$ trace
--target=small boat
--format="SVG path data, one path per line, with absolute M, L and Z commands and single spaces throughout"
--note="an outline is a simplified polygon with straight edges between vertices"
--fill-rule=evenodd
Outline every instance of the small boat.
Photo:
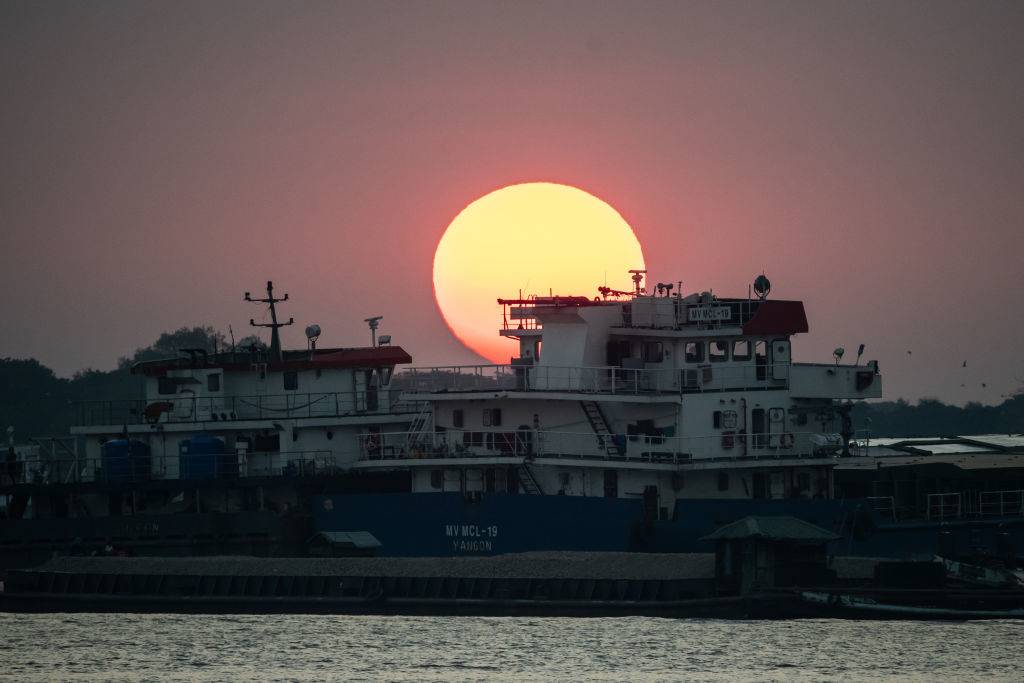
M 970 584 L 998 588 L 1024 588 L 1024 573 L 1001 567 L 988 566 L 955 560 L 935 555 L 935 560 L 944 564 L 948 578 Z
M 968 609 L 928 605 L 914 605 L 896 604 L 880 602 L 872 598 L 840 593 L 806 591 L 802 591 L 799 596 L 802 603 L 824 609 L 831 615 L 840 616 L 912 619 L 939 619 L 962 620 L 985 619 L 1024 619 L 1024 608 L 1019 607 L 995 610 L 989 609 Z

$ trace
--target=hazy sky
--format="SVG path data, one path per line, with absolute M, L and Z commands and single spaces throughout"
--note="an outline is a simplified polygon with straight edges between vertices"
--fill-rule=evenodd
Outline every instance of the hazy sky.
M 539 180 L 573 184 L 608 201 L 634 226 L 655 281 L 683 279 L 685 289 L 740 295 L 763 269 L 774 282 L 773 296 L 805 300 L 812 330 L 795 341 L 798 360 L 829 360 L 833 347 L 867 343 L 866 357 L 880 359 L 887 397 L 997 401 L 1024 382 L 1024 287 L 1024 2 L 497 3 L 0 2 L 0 226 L 0 356 L 35 356 L 64 375 L 87 366 L 105 369 L 164 330 L 206 323 L 243 335 L 256 308 L 240 298 L 270 277 L 294 298 L 284 313 L 325 328 L 321 344 L 365 344 L 364 316 L 383 314 L 383 328 L 421 364 L 477 362 L 451 335 L 435 309 L 431 288 L 432 253 L 446 225 L 470 201 L 502 185 Z M 283 337 L 292 346 L 304 341 L 298 324 Z M 522 247 L 511 245 L 508 257 L 523 258 Z

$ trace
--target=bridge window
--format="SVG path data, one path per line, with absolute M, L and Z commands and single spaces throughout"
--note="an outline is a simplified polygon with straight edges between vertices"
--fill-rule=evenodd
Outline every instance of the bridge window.
M 767 379 L 768 375 L 767 350 L 767 345 L 765 340 L 757 340 L 754 345 L 755 362 L 756 372 L 756 377 L 758 381 L 763 381 Z
M 663 346 L 662 342 L 645 342 L 642 347 L 642 360 L 645 362 L 661 362 L 663 359 Z
M 688 363 L 700 363 L 704 361 L 704 346 L 703 342 L 695 342 L 691 341 L 686 343 L 685 348 L 685 361 Z
M 502 422 L 501 410 L 499 407 L 494 409 L 484 409 L 483 414 L 483 426 L 501 426 Z
M 297 390 L 298 386 L 298 375 L 297 371 L 285 371 L 283 374 L 283 386 L 284 390 Z
M 723 362 L 728 360 L 728 342 L 719 340 L 710 342 L 709 349 L 709 360 L 712 362 Z
M 745 339 L 740 340 L 735 340 L 733 343 L 733 360 L 738 361 L 749 361 L 751 358 L 751 346 L 749 341 Z
M 162 395 L 175 394 L 177 391 L 177 384 L 173 378 L 163 376 L 158 378 L 158 393 Z
M 221 388 L 221 375 L 219 373 L 208 375 L 207 380 L 208 387 L 207 388 L 209 392 L 219 392 Z

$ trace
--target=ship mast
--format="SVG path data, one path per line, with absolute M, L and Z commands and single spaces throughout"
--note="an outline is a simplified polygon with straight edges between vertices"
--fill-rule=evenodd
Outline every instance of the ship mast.
M 275 304 L 281 302 L 287 301 L 289 297 L 286 292 L 282 298 L 274 298 L 272 281 L 267 281 L 267 297 L 262 299 L 252 299 L 249 292 L 245 292 L 244 299 L 249 302 L 268 304 L 271 317 L 271 323 L 255 323 L 254 319 L 250 319 L 250 325 L 256 327 L 271 327 L 270 357 L 275 362 L 282 362 L 283 356 L 278 329 L 281 327 L 291 325 L 295 322 L 291 317 L 287 322 L 279 323 L 277 319 Z

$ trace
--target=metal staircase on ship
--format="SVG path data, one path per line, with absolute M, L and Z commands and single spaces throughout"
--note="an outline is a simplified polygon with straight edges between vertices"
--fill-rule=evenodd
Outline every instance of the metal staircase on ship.
M 596 401 L 581 401 L 580 403 L 584 413 L 594 432 L 597 436 L 599 445 L 609 457 L 622 457 L 621 450 L 615 442 L 613 433 L 607 420 Z

